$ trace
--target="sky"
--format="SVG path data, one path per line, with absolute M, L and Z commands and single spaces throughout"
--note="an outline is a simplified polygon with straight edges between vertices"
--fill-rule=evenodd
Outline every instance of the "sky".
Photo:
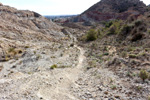
M 10 5 L 8 6 L 14 7 L 21 10 L 29 10 L 37 12 L 41 14 L 42 15 L 70 15 L 79 14 L 83 12 L 94 4 L 100 1 L 101 0 L 0 0 L 1 3 L 5 5 Z M 140 0 L 143 1 L 146 5 L 150 4 L 150 0 Z

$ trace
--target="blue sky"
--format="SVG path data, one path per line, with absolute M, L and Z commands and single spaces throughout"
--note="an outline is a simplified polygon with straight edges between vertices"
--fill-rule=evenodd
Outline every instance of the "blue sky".
M 0 2 L 4 4 L 4 5 L 8 5 L 14 7 L 18 9 L 29 10 L 37 12 L 43 15 L 66 15 L 79 14 L 86 10 L 87 9 L 94 4 L 100 1 L 101 0 L 0 0 Z M 142 0 L 144 3 L 149 4 L 150 4 L 150 0 Z

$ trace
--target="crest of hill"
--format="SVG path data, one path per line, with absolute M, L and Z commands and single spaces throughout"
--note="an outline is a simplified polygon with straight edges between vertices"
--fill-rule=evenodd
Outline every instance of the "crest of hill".
M 51 21 L 47 19 L 39 14 L 35 12 L 26 10 L 17 10 L 17 9 L 12 7 L 6 6 L 0 3 L 0 22 L 1 20 L 0 27 L 0 33 L 5 32 L 9 33 L 8 32 L 12 33 L 16 35 L 19 33 L 23 34 L 23 36 L 21 38 L 25 36 L 30 38 L 29 33 L 31 36 L 31 34 L 36 36 L 41 34 L 42 35 L 47 35 L 49 37 L 57 36 L 53 38 L 61 37 L 63 35 L 60 31 L 62 28 Z M 18 38 L 17 36 L 16 38 Z
M 101 21 L 115 19 L 128 19 L 126 18 L 132 14 L 137 15 L 137 16 L 144 13 L 146 10 L 146 6 L 142 1 L 138 0 L 101 0 L 101 1 L 97 3 L 84 12 L 80 15 L 72 19 L 72 21 L 76 22 L 89 21 Z

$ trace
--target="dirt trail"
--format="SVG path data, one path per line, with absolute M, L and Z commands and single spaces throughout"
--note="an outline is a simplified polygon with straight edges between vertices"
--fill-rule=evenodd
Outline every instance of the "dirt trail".
M 32 74 L 31 75 L 19 72 L 10 75 L 12 76 L 7 79 L 0 79 L 0 87 L 5 87 L 0 89 L 1 93 L 0 91 L 1 97 L 0 95 L 0 100 L 3 99 L 9 100 L 13 99 L 14 100 L 25 99 L 40 100 L 41 98 L 45 100 L 78 100 L 78 98 L 74 97 L 73 93 L 71 93 L 72 86 L 78 86 L 76 83 L 77 79 L 78 81 L 78 76 L 83 72 L 82 67 L 83 69 L 83 62 L 85 58 L 84 55 L 84 51 L 82 48 L 75 45 L 74 48 L 75 48 L 79 49 L 80 53 L 78 57 L 78 63 L 76 67 L 64 68 L 58 68 L 58 69 L 42 71 L 36 72 Z
M 76 67 L 61 68 L 57 68 L 52 70 L 43 70 L 35 72 L 31 74 L 19 72 L 11 73 L 8 78 L 4 78 L 0 79 L 0 87 L 4 87 L 2 88 L 0 88 L 0 100 L 4 100 L 2 99 L 9 100 L 30 100 L 28 99 L 35 100 L 40 100 L 41 98 L 44 100 L 79 100 L 78 98 L 73 95 L 72 90 L 75 87 L 73 86 L 78 87 L 78 84 L 76 84 L 77 79 L 78 81 L 79 74 L 80 76 L 83 72 L 83 64 L 85 60 L 84 51 L 82 48 L 76 45 L 73 47 L 76 48 L 79 50 L 79 54 L 77 59 L 78 63 L 77 63 Z M 11 63 L 9 62 L 4 65 L 8 64 L 7 66 L 9 67 Z M 5 69 L 8 70 L 8 68 Z
M 78 60 L 78 65 L 74 68 L 68 68 L 61 70 L 63 69 L 55 69 L 53 72 L 53 76 L 50 77 L 55 77 L 54 81 L 56 82 L 55 86 L 53 83 L 54 86 L 50 87 L 42 88 L 38 91 L 37 96 L 41 98 L 41 97 L 46 100 L 78 100 L 78 98 L 74 97 L 71 93 L 70 88 L 71 90 L 71 85 L 78 85 L 74 82 L 78 79 L 78 77 L 82 72 L 83 64 L 84 58 L 85 60 L 84 54 L 84 50 L 80 47 L 76 46 L 74 46 L 80 50 L 80 54 Z

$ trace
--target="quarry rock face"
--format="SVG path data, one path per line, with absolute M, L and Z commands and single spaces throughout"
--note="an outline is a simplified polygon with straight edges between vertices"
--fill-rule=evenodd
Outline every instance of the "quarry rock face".
M 100 21 L 116 19 L 123 19 L 123 20 L 127 19 L 128 16 L 132 15 L 139 16 L 139 15 L 144 13 L 146 10 L 146 6 L 142 1 L 138 0 L 101 0 L 101 1 L 91 7 L 80 15 L 72 19 L 70 20 L 74 22 L 90 21 L 88 20 L 93 21 Z

